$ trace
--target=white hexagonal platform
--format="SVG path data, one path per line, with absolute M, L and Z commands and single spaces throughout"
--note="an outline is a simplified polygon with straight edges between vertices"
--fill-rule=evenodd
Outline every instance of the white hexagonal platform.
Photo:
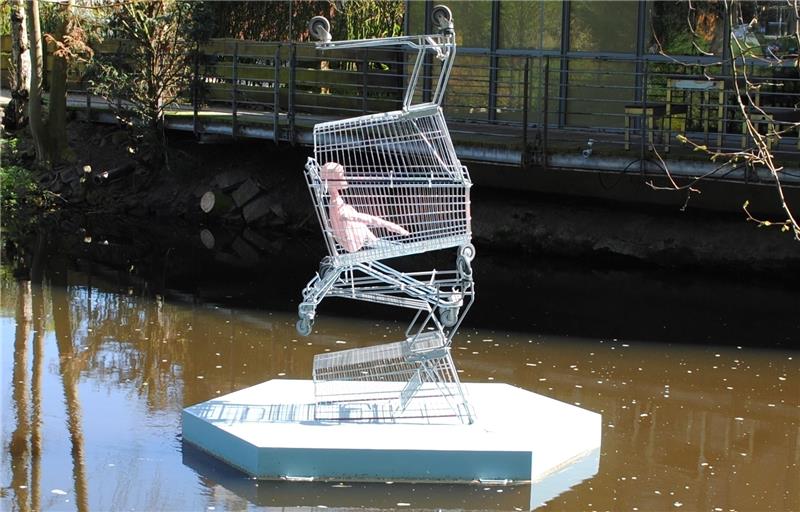
M 183 440 L 258 479 L 296 480 L 473 482 L 543 482 L 551 475 L 563 472 L 572 465 L 581 468 L 578 481 L 595 473 L 601 441 L 601 415 L 505 384 L 493 383 L 468 383 L 464 385 L 477 421 L 469 425 L 420 420 L 355 422 L 318 421 L 314 419 L 314 389 L 311 380 L 273 380 L 183 409 Z

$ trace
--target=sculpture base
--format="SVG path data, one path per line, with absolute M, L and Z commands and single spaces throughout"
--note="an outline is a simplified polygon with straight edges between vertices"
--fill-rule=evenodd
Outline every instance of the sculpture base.
M 311 380 L 272 380 L 183 409 L 183 440 L 257 479 L 308 481 L 326 480 L 380 482 L 392 481 L 429 482 L 532 483 L 543 491 L 553 484 L 551 476 L 568 475 L 576 483 L 597 471 L 601 432 L 601 415 L 508 385 L 496 383 L 465 383 L 464 387 L 477 420 L 470 425 L 437 422 L 437 418 L 423 419 L 352 421 L 319 421 L 314 419 L 314 389 Z M 537 491 L 537 502 L 544 497 Z

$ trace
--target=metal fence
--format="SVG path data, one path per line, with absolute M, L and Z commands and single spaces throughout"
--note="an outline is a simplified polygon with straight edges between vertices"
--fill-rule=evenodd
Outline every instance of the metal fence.
M 641 58 L 624 54 L 561 54 L 557 52 L 459 49 L 443 105 L 458 151 L 468 159 L 528 167 L 610 170 L 633 169 L 640 173 L 659 169 L 661 158 L 694 176 L 709 164 L 709 152 L 734 153 L 754 145 L 746 127 L 751 122 L 766 137 L 775 156 L 796 169 L 800 158 L 800 78 L 796 60 L 777 61 L 753 58 L 736 70 L 707 59 L 652 56 Z M 217 39 L 204 46 L 193 64 L 193 81 L 167 124 L 173 128 L 243 137 L 269 138 L 276 142 L 309 143 L 312 126 L 322 120 L 400 109 L 409 66 L 406 53 L 379 49 L 317 51 L 313 45 Z M 419 100 L 435 88 L 436 61 L 428 61 Z M 725 179 L 746 180 L 755 175 L 744 168 L 722 168 Z M 87 89 L 79 71 L 72 74 L 71 89 L 78 93 Z M 122 46 L 109 40 L 100 52 L 118 51 Z M 102 108 L 87 95 L 86 109 Z
M 770 140 L 775 155 L 797 159 L 800 118 L 800 76 L 791 62 L 780 64 L 753 61 L 736 73 L 719 65 L 666 59 L 650 60 L 608 56 L 498 54 L 460 51 L 451 75 L 443 107 L 458 144 L 475 148 L 497 145 L 520 153 L 520 164 L 539 163 L 547 166 L 548 156 L 591 148 L 591 155 L 619 156 L 657 152 L 673 159 L 698 159 L 697 145 L 712 151 L 736 152 L 753 145 L 744 125 L 754 123 Z M 405 53 L 380 50 L 318 52 L 310 45 L 218 41 L 204 48 L 204 63 L 199 65 L 193 102 L 196 110 L 228 108 L 235 127 L 246 113 L 248 123 L 273 123 L 277 140 L 288 140 L 320 118 L 337 118 L 399 109 L 409 68 Z M 428 77 L 417 95 L 426 96 L 436 85 Z M 437 76 L 434 62 L 429 62 L 427 76 Z M 695 145 L 680 141 L 683 135 Z M 252 116 L 261 112 L 262 120 Z

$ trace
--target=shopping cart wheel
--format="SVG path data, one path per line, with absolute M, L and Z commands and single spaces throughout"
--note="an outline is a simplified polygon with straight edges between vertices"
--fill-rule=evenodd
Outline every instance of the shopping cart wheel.
M 330 23 L 324 16 L 315 16 L 309 21 L 308 28 L 310 35 L 315 39 L 324 42 L 331 42 Z
M 460 247 L 460 254 L 470 262 L 475 258 L 476 252 L 474 245 L 470 244 L 465 245 Z
M 470 260 L 466 258 L 463 254 L 462 254 L 457 257 L 456 263 L 457 269 L 461 275 L 467 278 L 471 278 L 472 274 L 472 270 Z
M 324 278 L 329 272 L 333 270 L 334 266 L 332 260 L 329 256 L 325 256 L 322 260 L 319 266 L 319 274 L 320 278 Z
M 444 327 L 452 327 L 458 322 L 458 317 L 459 307 L 451 307 L 449 308 L 440 308 L 440 320 Z
M 307 336 L 311 333 L 312 323 L 309 319 L 304 318 L 300 318 L 296 324 L 296 329 L 299 335 L 303 336 L 303 337 Z
M 436 5 L 432 11 L 432 16 L 433 24 L 440 30 L 444 30 L 452 27 L 452 12 L 447 6 L 443 5 Z

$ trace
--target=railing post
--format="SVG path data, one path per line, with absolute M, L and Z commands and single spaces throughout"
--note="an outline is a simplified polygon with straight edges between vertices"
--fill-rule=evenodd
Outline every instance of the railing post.
M 364 55 L 362 62 L 362 111 L 365 115 L 367 112 L 367 106 L 368 76 L 367 78 L 368 60 L 367 55 L 369 49 L 365 50 Z
M 422 70 L 422 78 L 423 82 L 422 93 L 422 102 L 431 102 L 432 84 L 432 74 L 433 60 L 432 56 L 425 52 Z M 433 4 L 431 0 L 426 0 L 424 11 L 424 33 L 431 33 L 433 23 L 431 17 Z M 412 97 L 409 101 L 413 101 Z
M 279 124 L 280 100 L 280 79 L 281 59 L 280 54 L 281 50 L 281 46 L 279 43 L 276 48 L 273 64 L 274 64 L 274 80 L 273 84 L 274 92 L 273 121 L 273 140 L 276 145 L 279 141 L 280 126 Z
M 296 43 L 290 43 L 290 68 L 288 112 L 289 132 L 289 139 L 291 144 L 296 143 L 295 124 L 295 89 L 296 53 Z
M 647 77 L 648 73 L 646 61 L 641 67 L 641 86 L 640 93 L 642 117 L 640 123 L 641 124 L 640 131 L 641 135 L 640 152 L 640 172 L 643 173 L 645 169 L 645 157 L 647 140 L 649 140 L 649 135 L 647 131 L 649 127 L 647 100 Z
M 497 50 L 499 46 L 499 30 L 500 2 L 491 2 L 491 34 L 490 47 L 489 70 L 488 122 L 495 122 L 497 117 L 497 85 L 498 77 L 499 59 L 497 55 Z
M 92 108 L 91 101 L 91 93 L 89 89 L 87 87 L 86 92 L 86 118 L 87 122 L 91 122 L 91 112 Z
M 560 60 L 559 72 L 558 105 L 556 113 L 558 117 L 557 124 L 559 128 L 565 127 L 567 123 L 567 113 L 568 105 L 567 98 L 569 91 L 569 68 L 570 60 L 568 54 L 570 47 L 571 15 L 571 2 L 565 0 L 562 5 Z
M 237 137 L 238 123 L 238 52 L 239 46 L 238 41 L 234 43 L 234 47 L 232 67 L 232 80 L 233 84 L 232 93 L 232 113 L 233 119 L 232 132 L 232 136 L 234 139 Z
M 548 130 L 549 118 L 548 114 L 549 102 L 549 56 L 545 56 L 545 61 L 543 73 L 544 77 L 542 100 L 542 118 L 543 132 L 542 155 L 542 161 L 544 169 L 547 170 L 548 166 Z
M 198 133 L 198 120 L 199 98 L 199 47 L 194 57 L 194 60 L 192 85 L 192 96 L 193 118 L 192 120 L 193 124 L 193 133 L 196 137 Z
M 527 155 L 528 139 L 528 121 L 529 99 L 529 70 L 530 56 L 526 56 L 524 67 L 523 92 L 523 155 Z

